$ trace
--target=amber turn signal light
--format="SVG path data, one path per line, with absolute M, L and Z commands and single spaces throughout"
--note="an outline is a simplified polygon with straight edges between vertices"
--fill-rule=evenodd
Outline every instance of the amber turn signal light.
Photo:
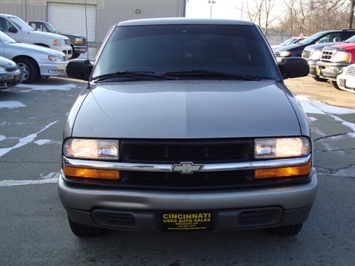
M 66 176 L 78 177 L 80 178 L 101 179 L 118 180 L 121 178 L 120 173 L 119 171 L 113 170 L 103 170 L 99 169 L 81 168 L 71 167 L 64 165 L 63 166 L 63 171 Z
M 310 171 L 311 171 L 311 167 L 310 162 L 309 164 L 300 166 L 286 167 L 278 168 L 262 169 L 258 169 L 254 171 L 254 179 L 275 178 L 290 177 L 294 176 L 298 176 L 309 175 Z

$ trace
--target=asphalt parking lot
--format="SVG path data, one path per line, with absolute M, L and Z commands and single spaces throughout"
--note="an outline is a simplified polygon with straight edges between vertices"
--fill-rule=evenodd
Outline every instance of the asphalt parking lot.
M 336 90 L 326 83 L 318 83 L 308 77 L 285 81 L 302 105 L 309 119 L 315 151 L 315 165 L 318 171 L 319 191 L 314 207 L 300 234 L 294 237 L 279 237 L 270 235 L 264 230 L 256 230 L 214 233 L 190 233 L 174 234 L 126 232 L 113 231 L 101 238 L 79 239 L 71 233 L 64 210 L 59 201 L 56 184 L 60 169 L 61 143 L 62 132 L 68 110 L 86 83 L 64 78 L 43 79 L 31 85 L 21 85 L 11 90 L 0 91 L 0 265 L 155 265 L 170 266 L 201 265 L 243 265 L 247 266 L 260 265 L 300 265 L 349 266 L 354 264 L 355 210 L 355 94 Z
M 336 89 L 330 84 L 326 82 L 318 82 L 314 80 L 309 76 L 305 77 L 285 80 L 286 85 L 288 86 L 294 95 L 300 95 L 307 96 L 309 100 L 321 102 L 334 106 L 349 108 L 355 109 L 355 93 L 353 93 Z

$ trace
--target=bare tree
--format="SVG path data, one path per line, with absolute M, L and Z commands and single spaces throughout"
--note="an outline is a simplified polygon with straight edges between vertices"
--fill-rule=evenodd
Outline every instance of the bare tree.
M 354 0 L 283 0 L 288 10 L 280 22 L 280 28 L 289 31 L 293 35 L 299 34 L 301 30 L 307 35 L 313 34 L 315 32 L 330 29 L 351 28 L 352 26 L 354 14 Z M 350 19 L 343 19 L 348 18 Z
M 350 10 L 349 21 L 348 28 L 352 28 L 353 26 L 354 12 L 355 0 L 350 0 Z

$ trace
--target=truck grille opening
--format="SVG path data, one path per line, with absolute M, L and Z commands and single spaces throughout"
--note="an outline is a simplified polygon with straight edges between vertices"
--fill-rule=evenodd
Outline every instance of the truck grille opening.
M 253 141 L 249 140 L 225 141 L 224 140 L 218 141 L 198 141 L 194 140 L 188 141 L 121 141 L 120 153 L 122 162 L 137 163 L 179 163 L 185 161 L 190 161 L 196 163 L 204 163 L 237 162 L 250 161 L 253 157 Z

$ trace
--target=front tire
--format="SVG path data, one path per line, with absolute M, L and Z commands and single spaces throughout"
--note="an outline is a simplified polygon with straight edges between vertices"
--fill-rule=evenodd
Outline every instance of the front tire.
M 283 226 L 279 227 L 269 228 L 268 230 L 271 234 L 279 236 L 292 236 L 296 235 L 301 231 L 303 224 L 301 223 L 302 224 L 298 224 Z
M 95 237 L 104 235 L 107 231 L 107 229 L 100 228 L 77 223 L 72 220 L 68 217 L 68 219 L 71 230 L 75 236 L 76 235 L 78 237 Z
M 331 85 L 335 88 L 339 90 L 341 90 L 337 83 L 337 81 L 330 81 Z
M 21 72 L 21 83 L 23 83 L 28 84 L 32 82 L 38 77 L 39 77 L 39 72 L 36 63 L 29 59 L 25 58 L 17 58 L 14 60 Z

